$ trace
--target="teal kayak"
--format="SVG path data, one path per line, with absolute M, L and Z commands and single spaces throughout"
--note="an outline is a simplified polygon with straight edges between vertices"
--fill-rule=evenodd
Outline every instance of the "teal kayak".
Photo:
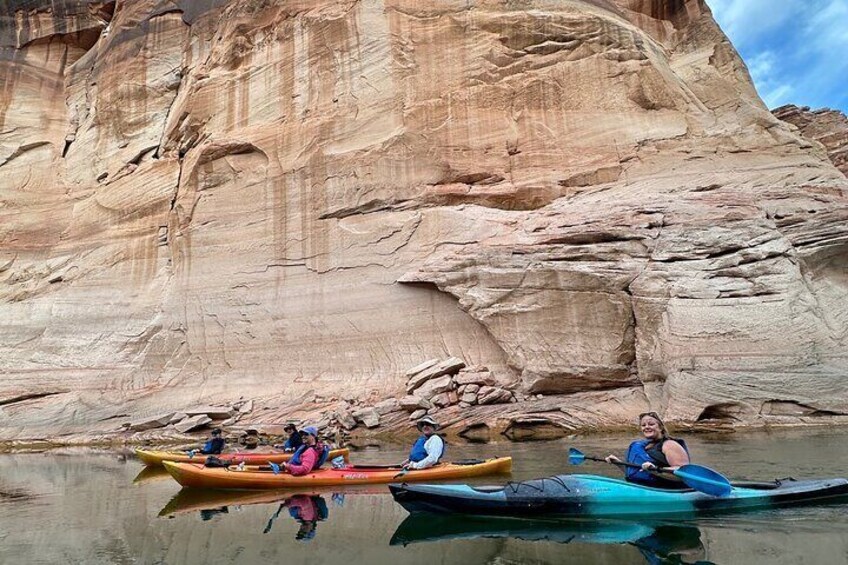
M 390 485 L 390 490 L 396 501 L 411 513 L 421 511 L 493 516 L 544 517 L 601 517 L 614 518 L 647 516 L 653 518 L 672 516 L 693 516 L 699 514 L 769 508 L 791 505 L 848 501 L 848 481 L 840 478 L 821 480 L 797 480 L 788 479 L 764 483 L 736 483 L 728 495 L 720 497 L 708 495 L 691 489 L 671 490 L 647 487 L 612 478 L 590 475 L 560 475 L 553 477 L 513 483 L 496 487 L 483 487 L 464 485 Z

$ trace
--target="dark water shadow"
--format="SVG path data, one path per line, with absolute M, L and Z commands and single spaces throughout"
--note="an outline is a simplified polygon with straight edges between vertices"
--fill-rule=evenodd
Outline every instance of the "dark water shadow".
M 390 541 L 390 545 L 402 545 L 453 540 L 469 540 L 485 538 L 512 538 L 534 542 L 538 541 L 568 544 L 595 544 L 599 545 L 628 544 L 637 548 L 649 564 L 711 565 L 704 559 L 706 552 L 698 525 L 687 523 L 674 523 L 598 520 L 541 520 L 510 518 L 493 518 L 470 516 L 448 516 L 425 513 L 415 513 L 406 518 L 397 528 Z

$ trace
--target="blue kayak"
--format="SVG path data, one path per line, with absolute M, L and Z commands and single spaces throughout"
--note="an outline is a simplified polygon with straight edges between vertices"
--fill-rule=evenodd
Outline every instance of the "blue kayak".
M 601 517 L 614 518 L 648 516 L 654 518 L 670 516 L 690 516 L 706 513 L 751 510 L 801 504 L 813 504 L 848 501 L 848 480 L 839 478 L 822 480 L 796 480 L 790 479 L 761 483 L 735 483 L 729 494 L 719 498 L 690 489 L 672 490 L 647 487 L 616 479 L 592 475 L 560 475 L 553 477 L 513 483 L 496 487 L 478 487 L 466 485 L 418 485 L 394 484 L 389 487 L 396 501 L 410 512 L 433 512 L 496 516 L 539 517 Z

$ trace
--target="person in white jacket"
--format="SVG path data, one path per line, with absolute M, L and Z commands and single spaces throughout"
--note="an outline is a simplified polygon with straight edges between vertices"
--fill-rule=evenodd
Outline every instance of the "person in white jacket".
M 408 459 L 403 464 L 403 469 L 425 469 L 433 466 L 437 464 L 444 454 L 445 450 L 445 444 L 443 439 L 439 435 L 435 433 L 440 425 L 431 418 L 426 416 L 417 422 L 417 428 L 422 434 L 416 441 L 412 448 Z

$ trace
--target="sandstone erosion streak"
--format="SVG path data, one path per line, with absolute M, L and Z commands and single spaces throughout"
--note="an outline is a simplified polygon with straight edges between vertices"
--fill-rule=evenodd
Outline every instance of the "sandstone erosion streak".
M 749 425 L 848 421 L 848 184 L 821 148 L 769 113 L 758 97 L 742 62 L 701 0 L 536 0 L 516 6 L 498 1 L 424 3 L 410 0 L 260 2 L 253 0 L 95 2 L 28 0 L 0 7 L 0 441 L 60 436 L 71 442 L 115 433 L 119 425 L 195 406 L 254 402 L 239 424 L 313 418 L 336 406 L 384 406 L 379 401 L 405 395 L 407 368 L 452 355 L 487 369 L 515 403 L 494 406 L 450 404 L 440 414 L 453 431 L 472 437 L 538 437 L 550 431 L 627 424 L 648 405 L 677 421 Z M 408 428 L 404 414 L 380 420 L 382 429 Z

